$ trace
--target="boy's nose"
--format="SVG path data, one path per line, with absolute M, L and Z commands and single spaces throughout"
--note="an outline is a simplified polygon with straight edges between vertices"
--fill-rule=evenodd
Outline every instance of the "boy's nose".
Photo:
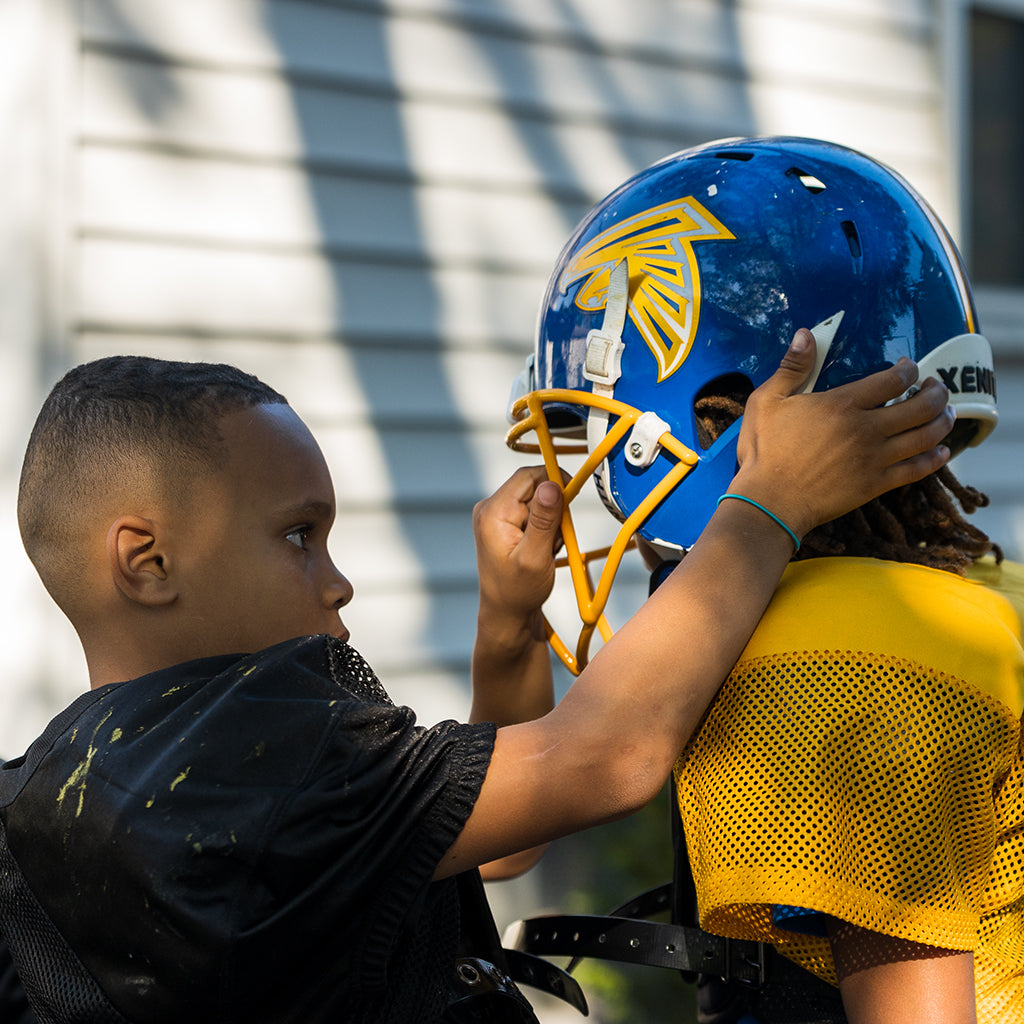
M 334 575 L 325 590 L 325 603 L 328 607 L 340 609 L 349 603 L 353 596 L 354 591 L 349 579 L 335 569 Z

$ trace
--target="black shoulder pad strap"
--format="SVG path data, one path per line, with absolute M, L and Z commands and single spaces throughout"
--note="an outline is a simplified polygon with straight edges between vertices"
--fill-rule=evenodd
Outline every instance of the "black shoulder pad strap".
M 529 919 L 522 922 L 514 948 L 539 956 L 563 955 L 594 958 L 675 969 L 702 975 L 712 975 L 755 987 L 761 987 L 766 979 L 765 949 L 760 943 L 722 938 L 693 927 L 659 923 L 625 917 L 580 915 L 555 915 Z

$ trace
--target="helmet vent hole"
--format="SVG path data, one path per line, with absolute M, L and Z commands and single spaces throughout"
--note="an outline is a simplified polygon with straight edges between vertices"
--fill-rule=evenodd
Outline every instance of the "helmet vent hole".
M 715 154 L 716 158 L 741 161 L 745 162 L 753 159 L 754 154 L 750 152 L 734 150 L 720 151 Z
M 862 259 L 862 250 L 858 232 L 854 223 L 848 220 L 841 222 L 841 228 L 847 241 L 851 255 L 856 260 Z
M 819 194 L 826 190 L 827 185 L 814 175 L 803 171 L 795 167 L 790 169 L 787 173 L 797 178 L 804 187 L 812 194 Z

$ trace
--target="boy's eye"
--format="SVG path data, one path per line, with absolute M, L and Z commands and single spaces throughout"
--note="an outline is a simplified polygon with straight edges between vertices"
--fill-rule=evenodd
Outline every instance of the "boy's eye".
M 300 527 L 291 531 L 285 535 L 285 539 L 302 550 L 306 550 L 310 529 L 307 527 Z

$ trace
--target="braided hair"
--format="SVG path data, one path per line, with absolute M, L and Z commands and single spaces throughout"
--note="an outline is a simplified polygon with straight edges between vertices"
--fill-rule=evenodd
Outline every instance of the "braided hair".
M 964 575 L 969 565 L 990 552 L 1001 563 L 1004 552 L 981 530 L 964 517 L 989 504 L 989 498 L 978 489 L 961 483 L 946 465 L 918 482 L 895 488 L 836 519 L 812 529 L 803 539 L 796 560 L 839 555 L 869 557 L 922 565 Z M 737 381 L 737 387 L 722 393 L 700 395 L 695 404 L 700 440 L 706 447 L 742 414 L 747 394 Z

